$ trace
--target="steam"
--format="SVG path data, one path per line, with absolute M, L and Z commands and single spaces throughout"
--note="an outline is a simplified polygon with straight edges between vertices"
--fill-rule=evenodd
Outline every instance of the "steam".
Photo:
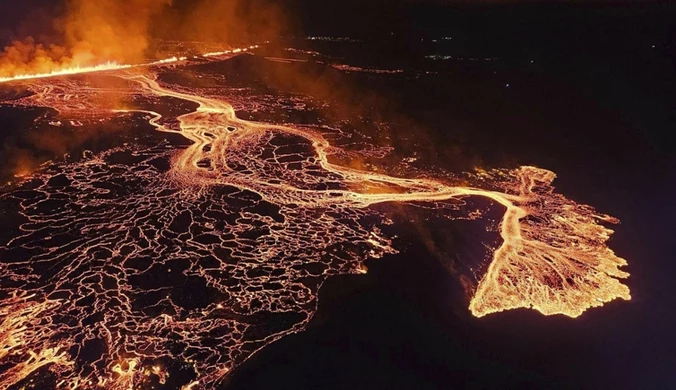
M 283 9 L 271 0 L 202 0 L 198 1 L 180 0 L 175 0 L 173 6 L 166 9 L 160 25 L 154 26 L 154 35 L 164 38 L 189 41 L 216 42 L 238 45 L 256 40 L 268 40 L 285 32 L 289 24 L 289 19 Z
M 54 18 L 51 33 L 40 37 L 20 37 L 0 52 L 0 77 L 13 77 L 19 75 L 47 73 L 69 68 L 91 66 L 109 62 L 124 63 L 133 63 L 152 57 L 150 51 L 152 38 L 167 38 L 179 40 L 196 40 L 218 42 L 226 46 L 231 42 L 267 38 L 282 31 L 285 19 L 280 9 L 264 0 L 247 1 L 243 0 L 204 0 L 198 1 L 176 0 L 102 0 L 98 1 L 84 0 L 64 0 L 66 5 L 64 15 Z
M 122 2 L 111 0 L 96 1 L 80 0 L 67 0 L 65 16 L 55 19 L 53 23 L 53 39 L 61 44 L 45 44 L 31 37 L 15 41 L 0 54 L 0 76 L 12 76 L 27 74 L 43 73 L 65 68 L 93 65 L 106 62 L 128 62 L 137 60 L 143 57 L 149 44 L 149 29 L 152 19 L 160 13 L 164 7 L 170 4 L 169 0 L 129 0 Z
M 171 0 L 127 0 L 123 1 L 111 0 L 96 1 L 86 0 L 69 0 L 69 10 L 64 29 L 66 40 L 70 49 L 73 62 L 89 64 L 94 61 L 120 61 L 129 62 L 142 59 L 149 44 L 149 29 L 151 22 L 162 10 L 166 6 L 171 4 Z

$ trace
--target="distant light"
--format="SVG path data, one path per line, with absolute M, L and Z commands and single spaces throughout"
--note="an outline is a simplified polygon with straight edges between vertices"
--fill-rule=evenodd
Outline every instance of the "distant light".
M 655 48 L 656 46 L 657 45 L 652 45 L 652 48 Z
M 530 63 L 533 64 L 534 62 L 534 60 L 530 60 Z
M 510 87 L 510 84 L 508 83 L 504 86 L 508 88 Z

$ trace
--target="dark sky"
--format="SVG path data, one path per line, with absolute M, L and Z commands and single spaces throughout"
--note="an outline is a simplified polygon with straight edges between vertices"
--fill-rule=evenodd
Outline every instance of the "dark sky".
M 540 1 L 526 0 L 321 0 L 287 0 L 274 3 L 281 4 L 306 29 L 312 30 L 322 26 L 328 28 L 351 28 L 368 30 L 370 26 L 374 29 L 396 23 L 402 24 L 423 24 L 438 23 L 448 25 L 464 20 L 474 21 L 473 17 L 478 15 L 490 23 L 520 22 L 525 18 L 542 18 L 541 11 L 560 14 L 565 18 L 567 13 L 583 12 L 608 11 L 618 14 L 627 13 L 651 13 L 660 14 L 662 8 L 674 8 L 663 2 L 640 0 L 581 0 L 571 1 L 549 0 Z M 0 2 L 0 31 L 5 38 L 9 31 L 33 30 L 44 30 L 49 24 L 49 16 L 58 14 L 66 0 L 26 0 L 21 2 L 9 1 Z M 438 15 L 440 10 L 444 15 L 449 9 L 454 9 L 460 17 L 453 19 L 434 20 L 434 14 Z
M 553 36 L 558 39 L 569 33 L 575 35 L 594 35 L 601 41 L 614 44 L 617 38 L 625 36 L 634 40 L 652 36 L 674 37 L 675 3 L 638 1 L 617 1 L 611 2 L 587 0 L 573 2 L 504 0 L 492 1 L 439 0 L 288 0 L 281 3 L 290 16 L 292 28 L 291 32 L 298 35 L 341 35 L 368 36 L 398 33 L 402 36 L 413 37 L 446 34 L 461 34 L 491 41 L 504 46 L 521 45 Z M 19 2 L 0 1 L 0 42 L 6 43 L 9 38 L 21 38 L 29 35 L 38 36 L 47 32 L 53 23 L 51 15 L 57 15 L 65 0 L 27 0 Z

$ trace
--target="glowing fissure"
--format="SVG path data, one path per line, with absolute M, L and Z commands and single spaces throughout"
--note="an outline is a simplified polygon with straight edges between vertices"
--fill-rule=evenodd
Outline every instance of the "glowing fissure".
M 101 64 L 89 66 L 58 67 L 48 72 L 31 74 L 21 74 L 5 77 L 0 77 L 0 83 L 4 83 L 16 81 L 28 80 L 80 74 L 116 70 L 120 70 L 137 67 L 147 67 L 157 65 L 167 64 L 189 60 L 185 55 L 180 57 L 172 57 L 158 60 L 146 63 L 136 64 L 120 64 L 116 62 L 108 62 Z M 248 47 L 222 51 L 206 53 L 197 57 L 208 58 L 240 53 L 257 48 L 257 44 Z
M 627 263 L 605 245 L 613 231 L 597 223 L 615 221 L 553 192 L 554 173 L 534 167 L 476 172 L 465 187 L 425 178 L 402 178 L 340 166 L 330 159 L 339 150 L 319 131 L 301 127 L 258 123 L 238 119 L 232 104 L 199 90 L 160 84 L 153 76 L 115 73 L 130 82 L 128 94 L 149 99 L 178 99 L 196 104 L 196 110 L 174 116 L 144 109 L 114 109 L 115 115 L 142 115 L 158 130 L 182 135 L 193 143 L 178 152 L 168 144 L 146 147 L 125 145 L 78 162 L 55 164 L 33 174 L 21 188 L 1 195 L 2 203 L 16 207 L 25 220 L 18 234 L 0 246 L 0 364 L 10 368 L 0 375 L 0 388 L 6 388 L 50 370 L 56 375 L 58 388 L 129 389 L 146 383 L 171 381 L 177 370 L 190 370 L 195 376 L 180 384 L 186 389 L 209 388 L 255 352 L 282 336 L 303 330 L 316 310 L 318 289 L 329 275 L 366 273 L 364 260 L 396 252 L 380 228 L 388 220 L 369 205 L 390 202 L 425 202 L 441 209 L 444 203 L 477 195 L 498 203 L 505 209 L 499 230 L 502 241 L 470 302 L 471 313 L 477 317 L 514 308 L 532 308 L 546 315 L 559 314 L 576 317 L 586 310 L 617 298 L 630 299 L 629 289 L 618 280 L 629 275 L 618 268 Z M 18 103 L 48 105 L 66 114 L 111 114 L 109 109 L 97 109 L 84 91 L 92 91 L 79 80 L 34 81 L 37 94 Z M 158 168 L 166 160 L 172 161 L 168 169 Z

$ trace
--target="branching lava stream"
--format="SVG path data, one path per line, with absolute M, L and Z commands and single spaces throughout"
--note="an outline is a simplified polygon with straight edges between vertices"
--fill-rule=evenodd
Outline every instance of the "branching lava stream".
M 561 314 L 576 318 L 586 310 L 618 298 L 630 299 L 629 289 L 618 280 L 629 275 L 618 268 L 627 263 L 605 245 L 613 231 L 597 223 L 615 220 L 553 192 L 553 172 L 528 166 L 512 170 L 478 171 L 468 185 L 458 186 L 450 174 L 446 180 L 396 177 L 344 167 L 331 161 L 336 149 L 321 131 L 304 127 L 258 123 L 237 119 L 233 105 L 203 91 L 159 82 L 156 76 L 119 69 L 111 74 L 128 81 L 129 90 L 94 90 L 81 79 L 62 78 L 31 81 L 30 88 L 37 93 L 16 103 L 54 107 L 64 116 L 142 116 L 157 130 L 181 135 L 193 143 L 178 151 L 169 144 L 146 147 L 126 145 L 76 162 L 54 164 L 32 174 L 19 188 L 0 195 L 5 207 L 15 207 L 24 221 L 16 235 L 0 245 L 0 389 L 18 385 L 39 387 L 128 389 L 168 383 L 187 370 L 192 375 L 183 388 L 209 388 L 258 350 L 281 337 L 304 329 L 316 310 L 318 289 L 329 275 L 365 272 L 364 260 L 396 251 L 380 228 L 388 219 L 370 205 L 390 202 L 424 202 L 435 206 L 469 197 L 484 197 L 505 207 L 499 230 L 502 239 L 470 302 L 470 312 L 477 317 L 515 308 L 532 308 L 546 315 Z M 97 107 L 90 97 L 101 92 L 131 95 L 150 100 L 191 104 L 188 112 L 174 114 L 150 110 Z M 164 169 L 161 161 L 172 162 Z

